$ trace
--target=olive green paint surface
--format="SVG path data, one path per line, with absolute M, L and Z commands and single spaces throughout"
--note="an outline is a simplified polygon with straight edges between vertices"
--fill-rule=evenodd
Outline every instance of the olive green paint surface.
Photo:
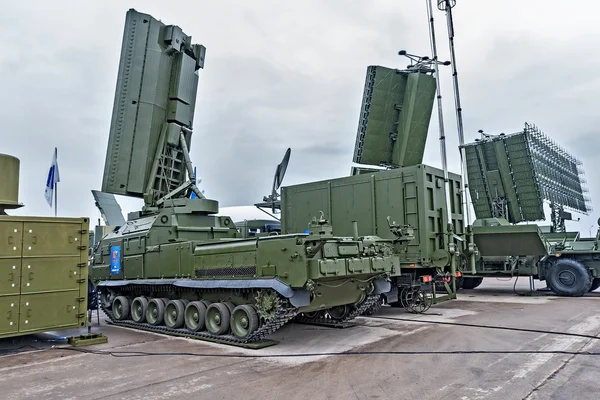
M 192 37 L 187 35 L 177 25 L 167 25 L 147 14 L 130 9 L 126 15 L 108 144 L 102 186 L 102 192 L 135 197 L 147 197 L 155 199 L 163 196 L 186 181 L 185 161 L 179 146 L 181 126 L 188 128 L 184 134 L 186 145 L 190 147 L 199 76 L 197 71 L 204 67 L 205 47 L 199 44 L 192 44 Z
M 415 239 L 408 243 L 406 252 L 399 254 L 401 261 L 406 262 L 430 264 L 433 252 L 441 248 L 447 249 L 446 221 L 443 174 L 440 169 L 421 164 L 414 166 L 302 184 L 286 186 L 282 188 L 282 233 L 301 232 L 305 230 L 308 217 L 322 210 L 332 223 L 335 235 L 344 236 L 352 236 L 352 221 L 358 221 L 358 232 L 360 236 L 376 235 L 388 239 L 394 238 L 388 227 L 387 216 L 400 225 L 410 225 L 414 230 Z M 452 223 L 456 234 L 462 234 L 464 230 L 460 191 L 460 175 L 450 173 L 451 191 Z
M 524 221 L 544 220 L 543 197 L 539 190 L 534 171 L 533 160 L 524 134 L 501 137 L 496 140 L 475 142 L 465 145 L 468 178 L 470 193 L 476 217 L 479 219 L 496 217 L 493 210 L 494 199 L 502 198 L 506 199 L 507 207 L 507 220 L 512 223 Z
M 88 218 L 57 218 L 6 216 L 0 216 L 0 338 L 48 331 L 84 327 L 86 322 L 87 302 L 89 223 Z
M 542 256 L 547 254 L 548 250 L 548 244 L 543 234 L 537 225 L 533 224 L 529 225 L 511 225 L 505 220 L 500 220 L 492 219 L 492 221 L 502 221 L 502 224 L 487 225 L 483 225 L 485 220 L 476 220 L 473 229 L 475 243 L 479 251 L 482 256 Z
M 353 160 L 356 163 L 368 165 L 387 165 L 396 167 L 416 165 L 422 163 L 436 88 L 435 79 L 429 74 L 418 72 L 409 72 L 378 66 L 368 66 L 366 75 L 365 84 Z
M 300 308 L 302 312 L 316 310 L 361 301 L 368 288 L 367 280 L 376 276 L 386 276 L 398 270 L 398 259 L 393 256 L 393 245 L 391 240 L 374 237 L 358 239 L 335 237 L 327 233 L 311 235 L 300 234 L 267 236 L 245 239 L 223 236 L 200 241 L 176 239 L 172 244 L 156 231 L 166 227 L 157 226 L 139 231 L 123 237 L 104 238 L 101 245 L 102 251 L 95 256 L 90 275 L 94 283 L 125 279 L 133 283 L 139 279 L 167 279 L 236 281 L 241 280 L 248 282 L 248 287 L 253 287 L 252 281 L 268 278 L 274 278 L 291 288 L 300 289 L 314 286 L 314 296 L 309 305 Z M 120 245 L 122 250 L 120 274 L 110 274 L 110 247 Z M 244 304 L 244 299 L 232 298 L 234 304 Z M 223 290 L 227 290 L 227 285 L 221 285 Z M 161 221 L 160 214 L 155 220 Z M 359 283 L 364 278 L 365 284 Z

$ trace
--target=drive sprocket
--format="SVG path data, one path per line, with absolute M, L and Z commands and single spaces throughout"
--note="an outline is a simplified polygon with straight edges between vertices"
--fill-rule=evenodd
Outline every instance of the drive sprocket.
M 257 312 L 260 317 L 266 321 L 268 321 L 274 318 L 278 309 L 280 308 L 280 300 L 278 295 L 271 289 L 262 289 L 257 292 L 255 299 L 255 307 Z

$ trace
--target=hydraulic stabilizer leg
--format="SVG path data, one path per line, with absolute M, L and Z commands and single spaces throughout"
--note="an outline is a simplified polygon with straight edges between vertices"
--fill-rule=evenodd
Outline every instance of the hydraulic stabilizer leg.
M 204 197 L 196 185 L 195 180 L 192 163 L 191 160 L 185 139 L 184 130 L 187 128 L 182 127 L 182 131 L 180 134 L 180 143 L 185 161 L 186 169 L 188 173 L 189 180 L 191 181 L 191 188 L 198 198 L 202 199 Z

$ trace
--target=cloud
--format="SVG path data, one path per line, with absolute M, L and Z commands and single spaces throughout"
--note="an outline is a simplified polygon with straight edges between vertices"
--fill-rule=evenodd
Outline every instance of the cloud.
M 275 67 L 262 60 L 253 58 L 232 57 L 219 61 L 215 68 L 220 71 L 222 77 L 238 76 L 243 73 L 251 78 L 232 86 L 218 79 L 207 84 L 205 90 L 219 95 L 211 98 L 213 113 L 205 117 L 198 115 L 192 152 L 205 179 L 203 183 L 208 187 L 211 194 L 218 198 L 225 198 L 222 205 L 240 205 L 260 201 L 269 190 L 273 172 L 288 146 L 292 148 L 292 159 L 287 173 L 291 176 L 302 172 L 317 175 L 334 161 L 338 160 L 349 166 L 350 158 L 346 156 L 352 151 L 353 141 L 338 140 L 345 136 L 348 129 L 352 132 L 357 121 L 347 121 L 339 116 L 345 114 L 340 99 L 347 99 L 348 87 L 335 80 L 326 85 L 304 72 L 285 67 Z M 200 100 L 207 107 L 200 106 L 200 111 L 209 107 L 209 100 Z
M 2 151 L 21 158 L 20 200 L 26 205 L 19 214 L 54 215 L 43 198 L 43 189 L 54 146 L 58 147 L 62 181 L 59 186 L 59 211 L 60 215 L 98 217 L 90 190 L 100 190 L 126 10 L 131 7 L 178 26 L 207 47 L 205 70 L 201 70 L 191 154 L 209 196 L 226 206 L 253 204 L 270 192 L 274 170 L 288 146 L 293 150 L 284 185 L 347 175 L 350 170 L 366 68 L 372 64 L 403 68 L 408 62 L 396 55 L 401 48 L 416 54 L 430 54 L 425 2 L 314 0 L 298 2 L 182 1 L 177 8 L 162 1 L 109 1 L 98 3 L 68 1 L 15 3 L 0 16 L 5 41 L 11 48 L 0 55 L 2 139 Z M 600 66 L 600 55 L 593 51 L 600 36 L 595 17 L 598 6 L 591 2 L 582 13 L 580 7 L 547 7 L 547 2 L 506 0 L 501 7 L 491 7 L 483 2 L 461 1 L 454 10 L 457 56 L 466 141 L 475 139 L 479 128 L 491 133 L 519 131 L 525 121 L 534 123 L 582 160 L 589 176 L 598 167 L 592 147 L 600 120 L 594 101 L 600 82 L 594 73 Z M 459 172 L 456 129 L 450 69 L 442 69 L 442 89 L 450 170 Z M 437 119 L 434 109 L 425 156 L 425 162 L 440 167 Z M 440 58 L 448 59 L 444 13 L 434 10 Z M 141 202 L 137 199 L 119 199 L 125 212 L 134 210 Z M 591 196 L 600 196 L 600 186 L 589 178 Z

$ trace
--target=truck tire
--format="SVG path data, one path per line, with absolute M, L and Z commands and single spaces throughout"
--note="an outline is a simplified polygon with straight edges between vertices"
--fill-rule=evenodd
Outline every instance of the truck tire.
M 469 277 L 463 276 L 463 281 L 462 288 L 465 289 L 474 289 L 479 286 L 482 282 L 483 281 L 483 277 Z
M 600 287 L 600 278 L 594 278 L 592 282 L 592 284 L 589 290 L 589 292 L 593 292 L 594 291 Z
M 548 268 L 546 276 L 548 287 L 555 293 L 561 296 L 578 297 L 582 296 L 589 291 L 592 285 L 592 279 L 588 272 L 587 268 L 579 262 L 571 259 L 560 259 Z

